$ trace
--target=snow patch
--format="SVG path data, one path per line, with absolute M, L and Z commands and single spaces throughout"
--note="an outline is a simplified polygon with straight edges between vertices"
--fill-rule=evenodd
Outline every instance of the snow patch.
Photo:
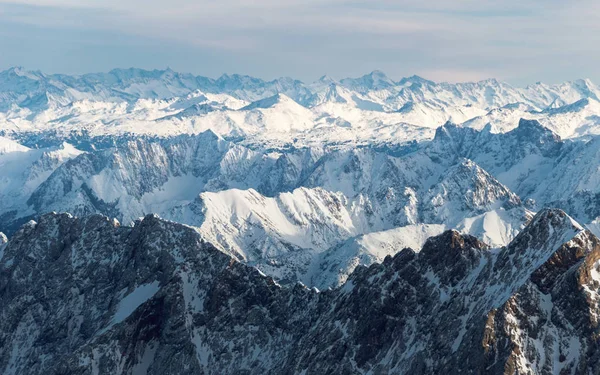
M 159 290 L 159 281 L 154 281 L 154 282 L 138 286 L 129 294 L 124 297 L 119 304 L 112 320 L 112 324 L 116 324 L 120 323 L 129 317 L 136 309 L 154 296 Z

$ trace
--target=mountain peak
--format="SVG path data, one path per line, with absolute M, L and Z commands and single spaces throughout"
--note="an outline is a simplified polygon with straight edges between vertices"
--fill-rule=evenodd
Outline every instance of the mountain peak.
M 434 140 L 440 140 L 448 138 L 452 138 L 453 134 L 457 132 L 461 131 L 461 129 L 467 129 L 460 125 L 456 124 L 451 121 L 445 121 L 447 122 L 443 125 L 438 127 L 435 131 Z
M 255 87 L 262 87 L 266 84 L 264 80 L 246 75 L 236 74 L 223 74 L 214 82 L 216 86 L 220 89 L 225 90 L 230 90 L 245 89 Z
M 343 94 L 348 94 L 342 91 L 346 91 L 340 88 L 337 84 L 333 83 L 331 83 L 328 87 L 322 100 L 324 102 L 347 103 L 348 99 L 345 98 Z
M 26 72 L 26 69 L 22 66 L 13 66 L 3 71 L 5 72 L 18 75 L 21 75 Z
M 383 82 L 388 83 L 393 83 L 393 82 L 383 71 L 379 70 L 373 70 L 373 71 L 366 75 L 364 76 L 369 77 L 375 81 Z
M 537 120 L 530 120 L 522 118 L 519 121 L 518 127 L 509 132 L 508 134 L 516 134 L 520 137 L 524 139 L 533 140 L 540 140 L 544 141 L 549 138 L 557 142 L 561 140 L 559 136 L 551 130 L 544 126 Z
M 370 90 L 380 90 L 388 88 L 395 85 L 395 84 L 386 74 L 379 70 L 375 70 L 369 73 L 357 78 L 345 78 L 340 81 L 343 85 L 347 87 L 358 91 L 363 92 Z
M 398 80 L 398 84 L 403 86 L 409 84 L 433 85 L 437 84 L 434 81 L 428 80 L 420 76 L 416 75 L 411 75 L 413 76 L 402 78 L 399 82 Z
M 0 72 L 0 77 L 11 77 L 14 79 L 25 78 L 33 80 L 38 81 L 44 77 L 43 73 L 39 71 L 27 71 L 24 67 L 20 66 L 14 66 Z
M 579 233 L 584 232 L 584 228 L 561 209 L 547 208 L 540 211 L 533 217 L 529 223 L 508 245 L 504 257 L 510 257 L 514 254 L 513 262 L 524 264 L 528 263 L 527 259 L 535 258 L 539 258 L 541 262 L 533 265 L 536 269 L 564 244 L 568 242 L 575 237 Z
M 318 80 L 318 82 L 330 84 L 333 83 L 337 82 L 336 81 L 328 75 L 322 75 Z
M 536 129 L 547 129 L 537 120 L 531 120 L 523 118 L 522 117 L 519 121 L 518 127 Z
M 502 83 L 495 78 L 486 78 L 481 80 L 477 83 L 488 85 L 495 85 L 493 86 L 499 85 Z
M 501 206 L 507 208 L 517 207 L 521 204 L 520 198 L 481 167 L 471 160 L 463 158 L 455 165 L 447 169 L 439 183 L 440 184 L 429 192 L 431 199 L 427 199 L 435 202 L 431 208 L 433 212 L 439 215 L 454 215 L 458 208 L 472 210 L 477 213 L 488 211 L 492 208 Z M 446 205 L 448 209 L 441 209 Z
M 590 88 L 594 86 L 595 86 L 591 79 L 587 78 L 582 78 L 572 81 L 572 83 L 573 85 Z
M 283 103 L 296 103 L 293 100 L 284 94 L 278 92 L 277 94 L 254 102 L 240 109 L 241 110 L 264 109 L 275 107 L 277 105 Z
M 544 208 L 537 213 L 532 219 L 528 227 L 532 227 L 543 225 L 550 225 L 555 228 L 561 227 L 566 228 L 570 228 L 576 231 L 581 231 L 585 229 L 564 211 L 562 209 L 554 208 Z
M 381 70 L 376 69 L 372 71 L 367 75 L 374 76 L 386 77 L 387 79 L 387 75 Z
M 490 248 L 488 246 L 474 237 L 469 235 L 463 235 L 456 230 L 452 229 L 446 231 L 439 235 L 431 237 L 427 239 L 420 254 L 425 255 L 430 254 L 435 256 L 441 252 L 453 251 L 457 251 L 459 254 L 472 249 L 484 250 Z

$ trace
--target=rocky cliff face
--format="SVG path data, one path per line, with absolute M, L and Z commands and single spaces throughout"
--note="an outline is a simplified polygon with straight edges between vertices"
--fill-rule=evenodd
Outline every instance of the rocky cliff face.
M 419 253 L 407 248 L 371 267 L 358 267 L 342 287 L 322 292 L 300 286 L 282 287 L 253 268 L 240 263 L 203 240 L 195 229 L 149 216 L 128 228 L 99 215 L 80 219 L 64 214 L 49 214 L 20 228 L 3 248 L 0 269 L 0 370 L 6 374 L 198 374 L 245 373 L 249 374 L 392 373 L 457 373 L 540 374 L 599 372 L 600 365 L 597 347 L 600 279 L 600 241 L 560 210 L 544 210 L 506 247 L 493 249 L 473 237 L 450 231 L 429 239 Z

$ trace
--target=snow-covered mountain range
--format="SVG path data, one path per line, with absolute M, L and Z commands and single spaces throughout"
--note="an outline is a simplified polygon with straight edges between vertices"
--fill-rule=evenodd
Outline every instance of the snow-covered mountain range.
M 599 147 L 600 121 L 599 88 L 588 80 L 517 88 L 495 80 L 459 84 L 437 83 L 415 76 L 394 81 L 378 70 L 357 79 L 334 80 L 325 76 L 310 85 L 288 78 L 269 81 L 235 74 L 215 79 L 166 71 L 122 70 L 78 76 L 51 75 L 14 68 L 0 73 L 0 231 L 10 235 L 25 222 L 47 212 L 69 212 L 74 215 L 105 214 L 127 225 L 150 213 L 194 227 L 217 248 L 273 277 L 283 284 L 299 282 L 320 288 L 340 286 L 357 266 L 379 262 L 406 246 L 420 248 L 427 238 L 451 228 L 475 236 L 493 246 L 505 246 L 522 230 L 536 212 L 546 207 L 561 207 L 593 232 L 600 235 Z
M 311 84 L 285 77 L 271 81 L 230 74 L 215 79 L 173 72 L 132 69 L 77 76 L 51 75 L 14 68 L 0 73 L 0 372 L 8 374 L 31 373 L 220 373 L 384 373 L 481 372 L 504 373 L 579 373 L 584 367 L 598 370 L 597 355 L 600 273 L 597 263 L 600 222 L 600 89 L 588 80 L 517 88 L 492 79 L 474 83 L 437 83 L 415 76 L 394 81 L 378 70 L 358 78 L 335 80 L 325 76 Z M 54 347 L 73 355 L 60 358 Z M 181 367 L 169 367 L 175 357 Z
M 396 144 L 433 138 L 435 129 L 448 121 L 479 129 L 491 124 L 491 132 L 504 132 L 516 127 L 519 118 L 536 119 L 563 138 L 572 138 L 600 134 L 599 99 L 600 89 L 589 80 L 581 80 L 555 85 L 536 84 L 521 89 L 492 79 L 474 83 L 437 83 L 415 76 L 394 81 L 381 72 L 375 71 L 359 78 L 334 80 L 326 76 L 310 84 L 289 78 L 281 78 L 270 81 L 239 75 L 224 75 L 217 79 L 178 73 L 171 70 L 146 71 L 138 69 L 116 70 L 106 73 L 77 76 L 51 75 L 14 68 L 0 73 L 0 129 L 6 135 L 46 132 L 56 132 L 62 135 L 85 132 L 94 135 L 119 134 L 139 134 L 169 136 L 180 134 L 194 134 L 209 130 L 229 140 L 243 140 L 245 144 L 279 148 L 329 145 L 347 146 L 382 144 Z
M 340 256 L 335 253 L 348 253 L 349 241 L 360 241 L 361 236 L 377 233 L 381 240 L 397 241 L 399 229 L 404 237 L 428 238 L 418 233 L 437 234 L 447 228 L 455 228 L 478 236 L 495 245 L 504 245 L 514 237 L 530 218 L 535 207 L 525 205 L 517 194 L 459 151 L 449 152 L 455 146 L 446 136 L 447 130 L 459 130 L 449 125 L 440 129 L 435 139 L 403 154 L 369 148 L 336 150 L 304 149 L 281 151 L 258 151 L 224 140 L 211 132 L 160 139 L 139 139 L 126 141 L 114 147 L 83 152 L 66 143 L 45 149 L 22 148 L 0 155 L 0 163 L 5 171 L 0 210 L 1 230 L 10 233 L 31 218 L 49 211 L 70 212 L 79 216 L 97 213 L 109 215 L 127 224 L 148 213 L 157 213 L 163 217 L 197 227 L 209 241 L 235 257 L 250 263 L 281 280 L 314 284 L 318 279 L 337 281 L 316 284 L 320 287 L 335 286 L 344 280 L 357 264 L 354 259 L 364 258 L 363 263 L 378 261 L 397 250 L 391 245 L 384 252 L 378 245 L 356 248 L 357 253 Z M 321 276 L 322 262 L 328 263 L 334 275 Z M 334 258 L 343 263 L 352 257 L 351 268 L 330 264 Z M 491 139 L 501 136 L 489 133 Z

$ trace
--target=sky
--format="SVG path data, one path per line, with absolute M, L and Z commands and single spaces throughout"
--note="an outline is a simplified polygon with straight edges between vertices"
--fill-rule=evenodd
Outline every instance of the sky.
M 17 66 L 49 73 L 77 74 L 132 67 L 151 69 L 167 68 L 216 78 L 224 73 L 248 74 L 266 79 L 288 76 L 310 82 L 325 74 L 335 78 L 356 77 L 377 69 L 395 79 L 416 74 L 432 80 L 454 82 L 496 78 L 520 86 L 540 81 L 554 83 L 586 77 L 600 83 L 600 48 L 600 3 L 596 0 L 428 0 L 245 0 L 0 0 L 0 69 Z

